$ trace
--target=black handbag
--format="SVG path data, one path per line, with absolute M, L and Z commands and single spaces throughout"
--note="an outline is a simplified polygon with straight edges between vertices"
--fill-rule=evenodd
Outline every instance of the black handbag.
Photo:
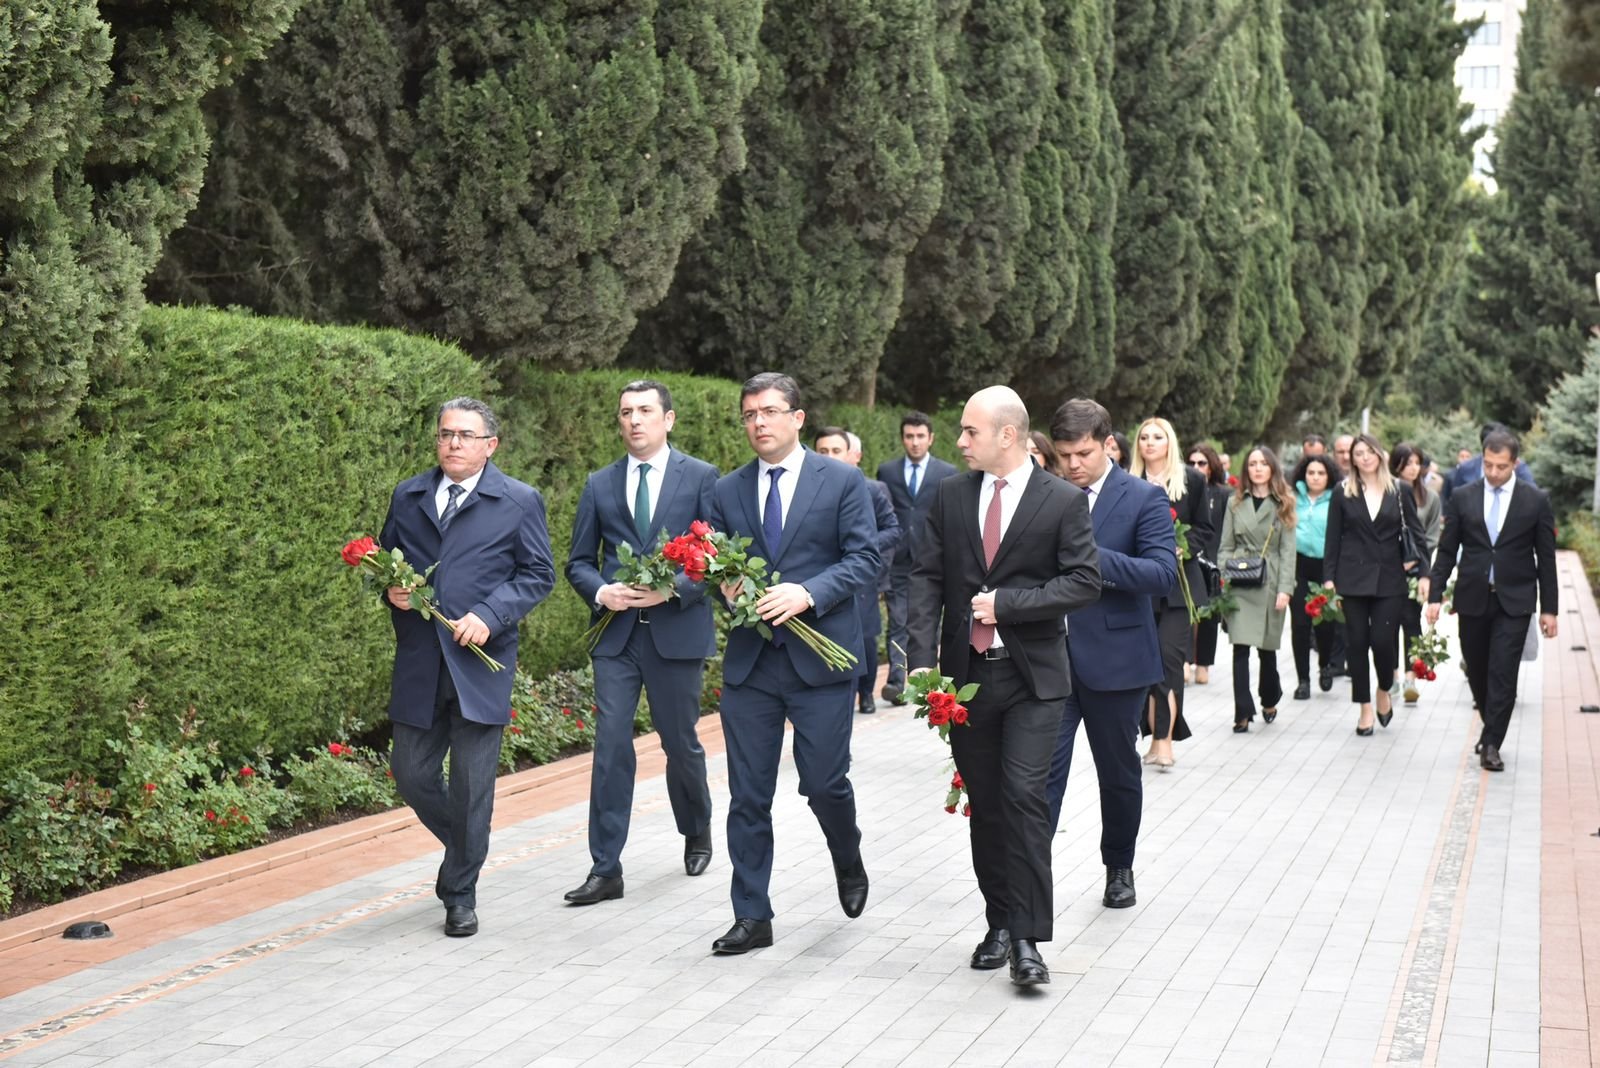
M 1209 598 L 1215 598 L 1220 595 L 1222 582 L 1222 570 L 1217 564 L 1202 554 L 1197 554 L 1195 558 L 1200 568 L 1206 592 Z
M 1260 556 L 1230 558 L 1224 564 L 1222 578 L 1229 584 L 1238 588 L 1259 588 L 1265 585 L 1267 569 L 1266 553 L 1270 545 L 1272 535 L 1276 528 L 1275 522 L 1269 531 Z
M 1427 573 L 1427 555 L 1425 546 L 1421 545 L 1410 527 L 1405 521 L 1404 504 L 1400 497 L 1400 491 L 1397 486 L 1396 492 L 1401 521 L 1399 539 L 1401 558 L 1405 574 L 1409 577 L 1420 578 Z

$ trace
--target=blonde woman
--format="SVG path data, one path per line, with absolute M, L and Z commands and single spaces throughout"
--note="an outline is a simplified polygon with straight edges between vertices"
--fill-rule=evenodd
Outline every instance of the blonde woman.
M 1189 525 L 1190 559 L 1180 565 L 1197 609 L 1208 602 L 1204 578 L 1195 555 L 1212 542 L 1213 523 L 1207 503 L 1205 475 L 1182 462 L 1183 453 L 1172 425 L 1162 417 L 1146 418 L 1137 431 L 1130 473 L 1160 487 L 1167 497 L 1174 521 Z M 1189 658 L 1192 629 L 1182 588 L 1176 580 L 1165 597 L 1154 600 L 1164 679 L 1151 688 L 1140 730 L 1153 739 L 1143 762 L 1165 769 L 1174 765 L 1172 742 L 1188 738 L 1191 733 L 1183 718 L 1184 666 Z
M 1351 443 L 1351 467 L 1329 507 L 1324 559 L 1324 586 L 1336 590 L 1343 602 L 1348 669 L 1352 680 L 1352 699 L 1360 706 L 1357 735 L 1372 736 L 1374 717 L 1385 729 L 1394 715 L 1389 690 L 1393 686 L 1398 657 L 1398 635 L 1408 591 L 1406 567 L 1417 562 L 1404 559 L 1401 536 L 1402 524 L 1411 530 L 1416 546 L 1426 544 L 1414 500 L 1391 474 L 1383 447 L 1371 434 L 1361 434 Z M 1429 581 L 1425 576 L 1419 583 L 1419 599 L 1427 600 Z M 1376 673 L 1376 689 L 1371 676 Z
M 1244 474 L 1227 509 L 1218 553 L 1227 574 L 1227 561 L 1261 556 L 1266 562 L 1264 578 L 1260 587 L 1234 588 L 1238 606 L 1224 621 L 1233 645 L 1234 733 L 1247 733 L 1256 712 L 1250 688 L 1250 650 L 1257 649 L 1261 672 L 1258 689 L 1264 722 L 1273 723 L 1283 694 L 1276 657 L 1295 580 L 1295 545 L 1296 503 L 1274 451 L 1260 444 L 1247 453 Z

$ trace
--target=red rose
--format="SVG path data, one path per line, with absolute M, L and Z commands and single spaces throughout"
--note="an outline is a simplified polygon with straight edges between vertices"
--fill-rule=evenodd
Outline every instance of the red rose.
M 954 805 L 945 805 L 945 811 L 950 814 L 955 814 L 958 808 Z
M 367 555 L 376 551 L 378 547 L 374 539 L 369 536 L 364 536 L 347 543 L 341 551 L 341 557 L 346 564 L 354 567 L 360 565 L 362 559 Z
M 564 716 L 569 716 L 569 718 L 572 714 L 571 709 L 567 707 L 563 707 L 561 711 Z
M 964 782 L 959 772 L 956 772 L 953 777 L 951 785 L 952 789 L 960 789 L 964 788 Z
M 515 709 L 511 709 L 509 712 L 510 719 L 514 720 L 517 718 L 518 714 Z
M 334 756 L 341 756 L 349 751 L 347 748 L 339 743 L 334 742 L 328 744 L 328 752 Z
M 582 719 L 578 719 L 576 722 L 577 727 L 580 731 L 584 729 L 584 722 Z
M 962 806 L 962 814 L 966 817 L 971 817 L 971 805 L 969 801 Z
M 144 786 L 144 790 L 148 793 L 153 793 L 158 789 L 155 783 L 146 783 Z
M 703 544 L 703 551 L 706 556 L 710 557 L 714 557 L 718 555 L 718 551 L 715 545 L 708 542 Z
M 512 726 L 509 728 L 511 733 L 515 734 L 520 735 L 524 733 L 521 727 L 516 726 Z
M 1237 476 L 1229 475 L 1227 479 L 1228 486 L 1236 487 L 1240 484 Z
M 1172 507 L 1169 507 L 1170 514 L 1173 521 L 1177 521 L 1178 517 L 1178 514 L 1176 509 Z
M 247 778 L 255 776 L 255 772 L 253 768 L 247 765 L 241 768 L 239 774 L 243 777 Z
M 1431 669 L 1426 672 L 1425 677 L 1426 681 L 1435 681 L 1437 677 L 1435 672 Z
M 930 724 L 937 726 L 941 726 L 950 722 L 951 714 L 948 709 L 941 706 L 935 706 L 930 708 L 927 718 Z
M 206 820 L 214 823 L 217 819 L 216 814 L 213 810 L 206 810 L 204 815 Z
M 713 530 L 708 523 L 697 519 L 691 523 L 690 532 L 695 538 L 704 538 L 711 534 Z
M 957 704 L 954 708 L 951 714 L 951 718 L 954 723 L 960 725 L 966 724 L 968 720 L 968 712 L 967 707 Z

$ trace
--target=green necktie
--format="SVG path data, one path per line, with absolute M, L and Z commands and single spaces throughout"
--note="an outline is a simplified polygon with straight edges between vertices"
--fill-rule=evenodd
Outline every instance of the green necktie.
M 639 464 L 637 486 L 634 505 L 634 521 L 641 545 L 647 552 L 649 548 L 650 518 L 650 498 L 647 476 L 651 469 L 648 463 Z

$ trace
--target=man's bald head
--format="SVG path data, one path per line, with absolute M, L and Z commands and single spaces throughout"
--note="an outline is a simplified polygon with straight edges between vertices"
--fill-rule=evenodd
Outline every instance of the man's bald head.
M 1007 475 L 1028 461 L 1026 442 L 1029 428 L 1027 410 L 1020 396 L 1011 388 L 1004 386 L 991 386 L 977 391 L 969 400 L 962 414 L 962 434 L 958 443 L 970 468 L 986 471 L 998 475 Z

